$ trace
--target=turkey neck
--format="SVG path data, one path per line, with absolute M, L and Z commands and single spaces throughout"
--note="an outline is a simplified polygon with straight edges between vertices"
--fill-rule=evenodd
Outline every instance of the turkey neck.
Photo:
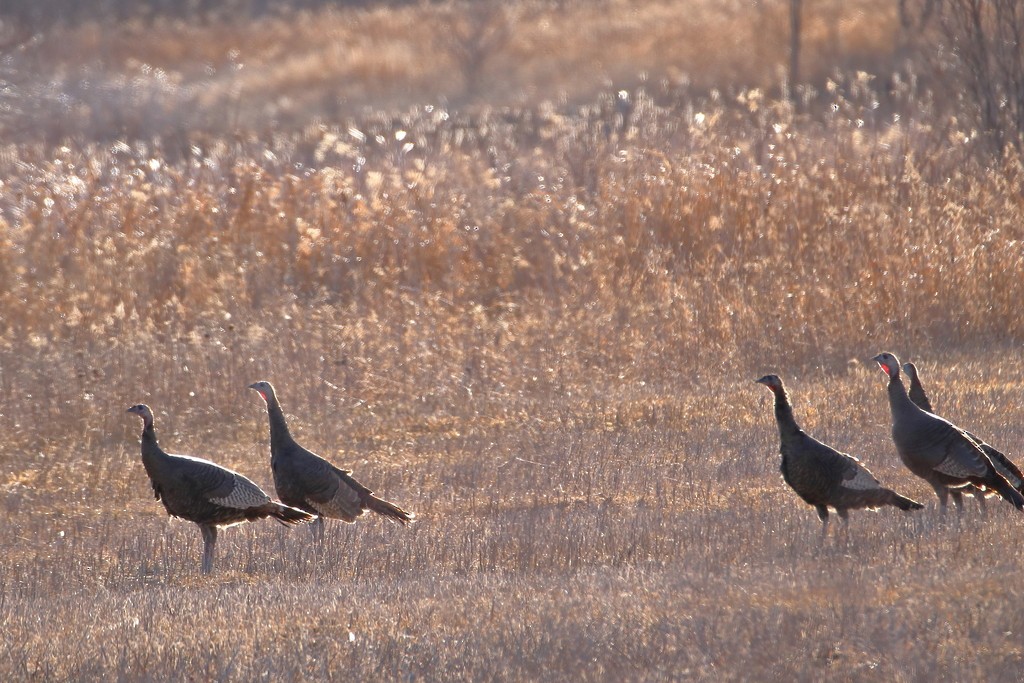
M 917 375 L 914 374 L 910 376 L 910 386 L 908 395 L 913 403 L 922 409 L 930 412 L 934 412 L 931 406 L 930 401 Z
M 148 473 L 152 478 L 159 470 L 161 465 L 167 456 L 158 443 L 154 424 L 150 421 L 146 421 L 141 436 L 141 453 L 143 464 Z
M 910 400 L 909 397 L 898 372 L 890 376 L 887 389 L 891 412 L 895 415 L 898 411 L 902 411 L 914 405 Z
M 784 439 L 788 436 L 792 436 L 798 434 L 800 430 L 793 415 L 792 407 L 789 401 L 788 395 L 783 387 L 773 391 L 775 395 L 775 401 L 774 410 L 781 437 Z
M 271 396 L 267 402 L 267 406 L 270 426 L 270 443 L 272 456 L 276 456 L 286 451 L 294 442 L 290 434 L 283 411 L 275 396 Z

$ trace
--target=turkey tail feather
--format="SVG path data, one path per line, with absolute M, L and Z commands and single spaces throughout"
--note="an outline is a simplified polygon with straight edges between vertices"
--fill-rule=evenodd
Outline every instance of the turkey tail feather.
M 308 522 L 313 520 L 314 516 L 304 511 L 278 503 L 272 502 L 269 514 L 279 521 L 283 524 L 291 526 L 301 522 Z
M 1004 478 L 995 472 L 991 483 L 985 483 L 996 490 L 1003 498 L 1012 504 L 1019 510 L 1024 510 L 1024 496 L 1010 485 Z
M 911 499 L 905 497 L 893 491 L 890 491 L 891 496 L 890 497 L 889 503 L 905 511 L 923 509 L 923 505 Z
M 372 495 L 368 495 L 364 500 L 367 509 L 399 522 L 404 525 L 413 520 L 415 515 L 391 503 Z
M 991 446 L 982 442 L 979 444 L 982 449 L 989 457 L 998 473 L 1005 478 L 1012 487 L 1019 491 L 1024 490 L 1024 476 L 1013 462 L 1003 453 Z

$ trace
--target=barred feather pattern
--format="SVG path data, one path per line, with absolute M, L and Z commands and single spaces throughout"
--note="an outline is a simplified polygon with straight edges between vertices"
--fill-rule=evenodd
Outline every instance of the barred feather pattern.
M 921 504 L 882 486 L 867 468 L 856 458 L 836 450 L 805 433 L 796 423 L 787 393 L 778 375 L 767 375 L 756 381 L 770 388 L 775 398 L 775 415 L 780 437 L 781 470 L 784 480 L 804 501 L 816 508 L 823 525 L 823 532 L 827 529 L 828 509 L 833 507 L 844 520 L 849 509 L 873 509 L 888 505 L 905 510 L 921 509 Z
M 887 390 L 892 421 L 892 438 L 902 462 L 912 472 L 930 483 L 944 508 L 951 490 L 971 485 L 990 488 L 1020 510 L 1024 510 L 1024 497 L 1000 475 L 987 455 L 967 433 L 938 415 L 922 409 L 911 400 L 901 379 L 901 365 L 894 354 L 884 352 L 873 358 L 889 378 Z

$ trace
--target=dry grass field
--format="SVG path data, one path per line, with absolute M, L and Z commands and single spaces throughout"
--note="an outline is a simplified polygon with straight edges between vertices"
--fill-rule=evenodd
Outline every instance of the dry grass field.
M 901 467 L 890 439 L 884 377 L 868 358 L 885 349 L 918 363 L 938 410 L 1024 460 L 1024 205 L 1020 159 L 979 157 L 971 133 L 914 79 L 871 77 L 856 67 L 892 63 L 896 29 L 888 2 L 820 3 L 809 21 L 806 61 L 818 87 L 796 108 L 773 89 L 785 59 L 784 3 L 530 2 L 505 3 L 513 34 L 493 33 L 467 72 L 468 7 L 447 4 L 323 11 L 221 24 L 162 21 L 53 27 L 5 61 L 23 98 L 6 108 L 0 167 L 0 678 L 7 680 L 1017 680 L 1024 661 L 1024 571 L 1016 555 L 1024 517 L 1000 501 L 941 518 L 929 487 Z M 153 405 L 163 447 L 231 465 L 272 491 L 265 408 L 247 383 L 273 380 L 297 438 L 419 517 L 408 529 L 377 518 L 328 525 L 325 545 L 266 520 L 223 532 L 213 575 L 199 574 L 200 534 L 193 524 L 168 518 L 152 494 L 138 455 L 138 420 L 123 411 L 137 401 Z M 752 380 L 775 371 L 788 383 L 798 420 L 812 434 L 862 458 L 881 481 L 927 504 L 918 514 L 853 512 L 848 537 L 819 540 L 817 516 L 781 480 L 770 394 Z

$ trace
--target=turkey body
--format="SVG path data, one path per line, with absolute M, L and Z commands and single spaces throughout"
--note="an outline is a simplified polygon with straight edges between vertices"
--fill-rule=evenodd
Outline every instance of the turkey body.
M 212 568 L 218 528 L 263 518 L 272 517 L 287 525 L 312 520 L 312 514 L 275 502 L 253 482 L 239 473 L 201 458 L 166 453 L 160 446 L 157 439 L 152 411 L 147 405 L 140 404 L 127 409 L 143 419 L 141 442 L 142 461 L 155 495 L 170 515 L 196 523 L 200 527 L 204 540 L 202 571 L 207 574 Z
M 784 481 L 807 503 L 815 508 L 823 524 L 822 533 L 826 534 L 830 508 L 834 508 L 842 520 L 846 521 L 848 509 L 877 508 L 890 505 L 905 511 L 923 508 L 921 504 L 882 486 L 866 467 L 856 458 L 836 450 L 805 433 L 796 423 L 788 396 L 781 379 L 776 375 L 767 375 L 755 381 L 768 387 L 775 396 L 775 414 L 780 436 L 781 471 Z
M 1024 493 L 1024 475 L 1016 464 L 1002 452 L 971 432 L 964 431 L 966 435 L 979 446 L 988 457 L 996 470 L 1016 491 Z M 913 403 L 923 410 L 935 414 L 932 405 L 920 379 L 919 371 L 915 364 L 907 362 L 902 367 L 910 382 L 908 395 Z
M 306 511 L 318 517 L 314 533 L 322 538 L 324 518 L 335 518 L 351 524 L 368 509 L 404 525 L 415 519 L 413 514 L 374 495 L 372 491 L 357 481 L 349 470 L 339 468 L 325 459 L 301 446 L 290 434 L 284 414 L 272 385 L 264 380 L 250 385 L 266 401 L 270 430 L 271 466 L 277 495 L 286 504 Z
M 902 462 L 911 472 L 931 484 L 944 510 L 951 492 L 972 485 L 991 489 L 1019 509 L 1024 509 L 1024 497 L 1001 476 L 981 447 L 960 428 L 939 416 L 918 407 L 910 398 L 900 378 L 901 365 L 895 355 L 885 352 L 873 358 L 889 378 L 887 389 L 892 421 L 892 438 Z

